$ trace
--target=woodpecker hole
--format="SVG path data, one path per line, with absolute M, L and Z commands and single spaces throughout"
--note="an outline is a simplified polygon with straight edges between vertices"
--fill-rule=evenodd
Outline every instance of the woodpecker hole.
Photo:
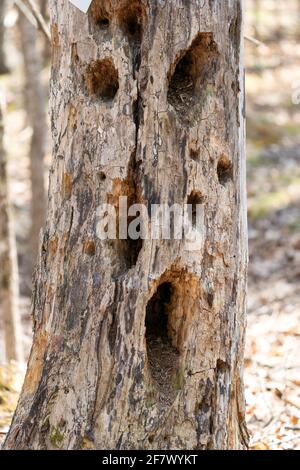
M 119 231 L 119 219 L 120 209 L 119 204 L 121 196 L 127 196 L 127 207 L 130 208 L 131 206 L 140 202 L 140 197 L 137 184 L 136 183 L 138 175 L 138 166 L 135 159 L 135 152 L 133 152 L 129 160 L 127 171 L 127 178 L 123 179 L 117 178 L 113 180 L 113 191 L 108 196 L 107 202 L 115 206 L 117 224 L 116 229 L 117 235 L 117 239 L 112 241 L 112 246 L 115 252 L 117 262 L 116 263 L 116 267 L 115 274 L 119 275 L 120 274 L 135 266 L 143 246 L 143 238 L 131 239 L 127 231 L 127 238 L 121 239 Z M 135 217 L 127 216 L 127 230 L 131 222 Z M 138 217 L 139 213 L 135 216 Z
M 190 158 L 195 161 L 199 161 L 200 159 L 200 150 L 197 148 L 190 148 Z
M 104 0 L 94 0 L 90 8 L 89 12 L 89 16 L 91 19 L 90 23 L 95 26 L 94 27 L 93 29 L 107 30 L 109 28 L 110 24 L 110 15 L 106 7 L 107 6 Z
M 105 172 L 102 171 L 101 170 L 98 174 L 100 181 L 104 181 L 106 180 L 106 176 Z
M 190 215 L 192 227 L 195 228 L 197 227 L 197 206 L 203 204 L 204 202 L 204 198 L 203 194 L 199 191 L 193 190 L 188 197 L 187 202 L 187 204 L 191 206 L 189 214 Z
M 157 405 L 162 411 L 172 404 L 177 394 L 184 386 L 184 373 L 186 354 L 189 349 L 188 338 L 194 316 L 198 310 L 198 303 L 200 296 L 199 281 L 195 276 L 184 271 L 180 271 L 174 268 L 163 276 L 159 285 L 147 304 L 145 321 L 146 335 L 147 363 L 151 381 L 158 394 L 155 400 Z
M 212 89 L 217 68 L 217 60 L 218 56 L 216 43 L 214 42 L 212 33 L 199 33 L 188 50 L 182 53 L 177 61 L 171 67 L 169 73 L 169 85 L 167 97 L 168 101 L 175 110 L 182 123 L 187 125 L 192 123 L 199 115 L 200 118 L 202 109 Z
M 176 346 L 172 343 L 172 339 L 170 333 L 170 309 L 172 304 L 173 290 L 174 288 L 170 282 L 163 282 L 157 289 L 155 293 L 148 303 L 146 310 L 146 336 L 148 363 L 150 368 L 151 376 L 159 391 L 159 400 L 162 404 L 171 405 L 176 395 L 176 391 L 174 385 L 175 375 L 178 371 L 179 365 L 179 352 Z
M 145 21 L 146 17 L 146 13 L 145 8 L 143 4 L 140 0 L 131 0 L 127 1 L 123 7 L 119 9 L 118 15 L 118 19 L 120 28 L 123 33 L 127 38 L 131 49 L 131 55 L 133 72 L 134 76 L 140 67 L 141 61 L 141 46 L 144 30 Z
M 108 28 L 110 23 L 108 18 L 100 18 L 98 19 L 96 24 L 98 25 L 100 29 L 106 29 Z
M 137 43 L 141 43 L 143 34 L 145 18 L 145 9 L 142 3 L 138 0 L 129 0 L 119 11 L 119 23 L 122 30 L 124 34 L 128 37 L 129 41 Z
M 217 172 L 219 183 L 224 186 L 233 178 L 233 168 L 232 163 L 227 155 L 222 155 L 219 160 L 218 163 L 217 168 Z
M 111 102 L 115 97 L 119 88 L 119 79 L 118 72 L 114 65 L 113 61 L 109 58 L 105 58 L 105 59 L 94 62 L 89 65 L 86 75 L 86 80 L 87 88 L 90 94 L 94 97 L 102 100 L 107 102 Z
M 94 241 L 88 240 L 90 241 L 86 241 L 84 245 L 84 253 L 90 256 L 94 256 L 96 250 Z

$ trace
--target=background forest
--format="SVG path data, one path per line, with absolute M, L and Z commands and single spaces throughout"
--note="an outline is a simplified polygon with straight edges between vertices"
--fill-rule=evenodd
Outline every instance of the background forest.
M 300 0 L 246 0 L 246 37 L 245 46 L 247 113 L 247 150 L 249 239 L 248 324 L 245 363 L 245 379 L 248 427 L 251 434 L 251 450 L 300 449 L 300 209 Z M 11 356 L 5 344 L 4 313 L 0 310 L 0 443 L 7 432 L 21 387 L 25 369 L 21 355 L 27 361 L 32 337 L 32 325 L 30 313 L 31 279 L 38 243 L 38 234 L 45 216 L 46 194 L 51 157 L 50 126 L 48 115 L 48 94 L 50 71 L 50 44 L 47 35 L 48 12 L 46 0 L 36 0 L 41 16 L 38 22 L 25 0 L 0 0 L 0 99 L 4 117 L 4 147 L 7 158 L 9 190 L 17 252 L 18 276 L 18 289 L 13 292 L 21 320 L 21 333 L 17 338 L 18 346 Z M 18 360 L 7 361 L 8 356 Z

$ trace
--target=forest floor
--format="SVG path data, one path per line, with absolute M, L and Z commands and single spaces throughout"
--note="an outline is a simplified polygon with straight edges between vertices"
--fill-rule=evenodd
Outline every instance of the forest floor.
M 256 450 L 281 449 L 300 449 L 300 231 L 300 51 L 296 41 L 275 38 L 259 48 L 246 43 L 247 72 L 246 77 L 247 101 L 247 136 L 249 242 L 248 323 L 245 362 L 245 385 L 248 427 L 251 434 L 250 448 Z M 24 346 L 28 354 L 31 342 L 30 293 L 30 279 L 26 270 L 26 260 L 30 197 L 27 153 L 30 136 L 30 131 L 21 104 L 21 73 L 16 71 L 13 80 L 3 79 L 1 84 L 7 88 L 6 139 L 15 216 L 21 278 L 21 305 L 25 335 Z M 4 355 L 0 324 L 0 442 L 5 436 L 18 398 L 25 370 L 15 365 L 1 367 L 1 359 Z
M 300 240 L 300 76 L 299 72 L 300 50 L 296 40 L 279 40 L 275 38 L 257 49 L 249 44 L 246 48 L 247 68 L 246 80 L 247 100 L 247 153 L 249 248 L 248 307 L 248 321 L 245 366 L 245 380 L 248 426 L 251 433 L 251 448 L 259 450 L 278 449 L 300 449 Z

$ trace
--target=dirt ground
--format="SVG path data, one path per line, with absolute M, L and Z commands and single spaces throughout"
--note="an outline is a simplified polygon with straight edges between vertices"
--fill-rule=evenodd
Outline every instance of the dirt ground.
M 245 368 L 245 378 L 248 426 L 251 433 L 251 447 L 255 449 L 300 449 L 300 443 L 300 237 L 300 88 L 299 5 L 294 2 L 278 2 L 279 12 L 271 10 L 272 2 L 262 2 L 260 21 L 248 11 L 247 34 L 257 36 L 257 26 L 259 25 L 259 37 L 264 44 L 257 48 L 248 42 L 246 47 L 247 133 L 248 194 L 249 214 L 249 262 L 248 303 L 248 323 Z
M 282 1 L 260 0 L 260 12 L 253 9 L 254 2 L 248 1 L 246 33 L 259 39 L 264 44 L 257 46 L 246 40 L 247 139 L 249 234 L 248 324 L 245 363 L 245 387 L 247 407 L 247 420 L 251 437 L 250 448 L 256 450 L 281 449 L 300 449 L 300 229 L 300 56 L 299 35 L 300 3 L 295 0 Z M 21 101 L 22 93 L 22 77 L 18 57 L 13 62 L 13 80 L 5 78 L 0 79 L 0 88 L 5 87 L 7 99 L 6 128 L 6 146 L 9 157 L 9 167 L 17 237 L 21 278 L 21 305 L 24 329 L 24 346 L 28 354 L 31 340 L 30 297 L 30 279 L 26 270 L 26 242 L 29 226 L 29 211 L 30 197 L 27 153 L 31 131 L 27 124 Z M 0 442 L 7 431 L 21 386 L 24 371 L 16 365 L 7 366 L 1 365 L 0 370 Z M 0 365 L 3 355 L 3 341 L 0 328 Z M 48 74 L 47 69 L 44 77 L 46 85 Z

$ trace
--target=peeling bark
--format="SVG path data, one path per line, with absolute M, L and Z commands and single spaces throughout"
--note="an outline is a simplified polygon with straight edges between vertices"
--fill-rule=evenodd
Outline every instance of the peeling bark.
M 242 8 L 240 0 L 233 2 L 172 0 L 138 1 L 94 0 L 87 16 L 64 0 L 52 0 L 50 4 L 52 23 L 52 133 L 54 142 L 49 195 L 49 209 L 36 279 L 33 306 L 35 333 L 25 384 L 5 445 L 6 449 L 76 449 L 238 449 L 247 446 L 242 377 L 245 318 L 246 262 L 247 257 L 244 140 L 244 100 L 243 69 L 241 64 Z M 131 240 L 101 241 L 95 235 L 96 211 L 99 204 L 109 202 L 118 208 L 118 195 L 127 195 L 130 202 L 181 204 L 188 202 L 204 204 L 204 239 L 197 251 L 189 251 L 185 240 L 144 240 L 142 244 Z

